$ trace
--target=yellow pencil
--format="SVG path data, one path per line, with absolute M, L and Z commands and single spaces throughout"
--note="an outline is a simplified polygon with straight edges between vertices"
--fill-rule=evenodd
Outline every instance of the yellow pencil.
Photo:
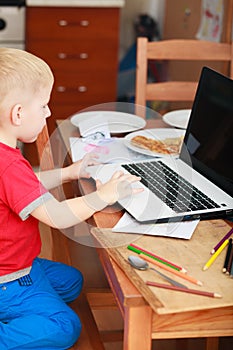
M 229 239 L 226 239 L 213 255 L 211 257 L 207 262 L 203 268 L 204 271 L 208 269 L 215 260 L 226 246 L 229 244 Z

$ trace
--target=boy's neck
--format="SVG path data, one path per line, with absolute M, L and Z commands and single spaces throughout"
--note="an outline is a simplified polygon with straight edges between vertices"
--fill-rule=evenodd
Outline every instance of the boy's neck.
M 16 148 L 17 144 L 17 140 L 13 137 L 8 137 L 8 136 L 1 133 L 1 129 L 0 132 L 0 142 L 7 145 L 8 146 L 14 148 Z

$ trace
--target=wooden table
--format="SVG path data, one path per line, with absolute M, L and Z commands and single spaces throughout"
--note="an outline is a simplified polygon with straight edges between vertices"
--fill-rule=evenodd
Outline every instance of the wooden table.
M 232 292 L 233 280 L 224 275 L 221 271 L 225 254 L 223 252 L 206 272 L 202 272 L 202 266 L 209 257 L 209 252 L 215 244 L 230 228 L 229 223 L 222 220 L 204 221 L 199 224 L 192 238 L 188 241 L 158 237 L 139 236 L 127 234 L 113 234 L 109 228 L 113 227 L 122 215 L 122 211 L 118 210 L 114 206 L 95 214 L 90 222 L 98 228 L 91 231 L 99 245 L 98 254 L 110 286 L 115 296 L 124 320 L 124 350 L 133 350 L 138 349 L 151 350 L 152 339 L 197 338 L 203 337 L 207 338 L 206 345 L 207 350 L 218 350 L 218 337 L 233 335 L 233 296 Z M 145 279 L 155 280 L 157 278 L 152 271 L 143 272 L 132 269 L 127 262 L 127 256 L 131 254 L 127 249 L 127 245 L 131 239 L 137 240 L 137 244 L 147 248 L 151 251 L 183 265 L 187 268 L 190 274 L 203 281 L 204 287 L 195 286 L 189 282 L 185 284 L 191 288 L 201 288 L 223 294 L 221 299 L 212 298 L 159 289 L 145 285 Z M 69 136 L 78 136 L 78 130 L 68 121 L 57 121 L 58 129 L 58 134 L 66 151 L 69 150 Z M 84 180 L 81 185 L 85 192 L 93 191 L 93 182 Z M 158 124 L 161 128 L 163 123 L 159 120 Z

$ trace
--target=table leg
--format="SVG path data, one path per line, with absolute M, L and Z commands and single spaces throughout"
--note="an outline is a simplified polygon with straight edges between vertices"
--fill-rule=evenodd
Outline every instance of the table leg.
M 206 338 L 206 345 L 205 350 L 218 350 L 219 346 L 219 338 L 217 337 L 210 337 Z
M 125 307 L 124 322 L 124 345 L 123 350 L 134 350 L 136 349 L 151 350 L 152 338 L 152 309 L 147 305 L 137 307 L 133 306 Z

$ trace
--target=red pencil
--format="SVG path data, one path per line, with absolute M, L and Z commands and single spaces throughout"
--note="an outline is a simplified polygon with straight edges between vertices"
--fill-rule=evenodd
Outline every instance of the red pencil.
M 147 281 L 146 284 L 150 286 L 158 287 L 159 288 L 163 288 L 171 290 L 183 292 L 200 295 L 203 296 L 215 298 L 221 298 L 222 296 L 217 293 L 210 292 L 193 289 L 188 288 L 184 288 L 171 285 L 158 283 L 157 282 L 153 282 Z
M 154 257 L 169 264 L 170 265 L 174 266 L 175 268 L 184 273 L 188 272 L 187 271 L 187 270 L 180 266 L 175 264 L 174 263 L 167 260 L 159 256 L 158 256 L 151 252 L 138 246 L 135 244 L 132 243 L 129 245 L 135 248 L 152 256 L 153 257 Z

